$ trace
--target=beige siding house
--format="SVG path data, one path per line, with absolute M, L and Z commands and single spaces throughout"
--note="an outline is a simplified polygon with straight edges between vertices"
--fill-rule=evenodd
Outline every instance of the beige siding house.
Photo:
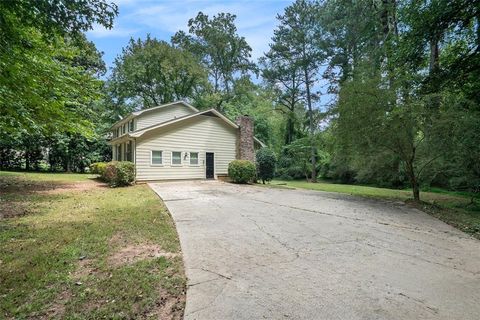
M 244 116 L 238 118 L 236 123 L 232 122 L 216 110 L 212 109 L 201 112 L 186 102 L 180 101 L 145 110 L 133 112 L 112 126 L 113 137 L 109 143 L 112 147 L 113 159 L 120 161 L 131 161 L 135 163 L 137 181 L 146 181 L 184 179 L 215 179 L 221 176 L 226 176 L 228 171 L 228 164 L 235 159 L 245 159 L 254 160 L 254 149 L 264 144 L 253 136 L 253 122 L 251 118 Z

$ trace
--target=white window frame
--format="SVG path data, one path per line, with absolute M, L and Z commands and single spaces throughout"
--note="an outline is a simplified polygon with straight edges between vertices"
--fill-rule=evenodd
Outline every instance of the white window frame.
M 182 158 L 182 151 L 171 151 L 171 165 L 174 166 L 182 166 L 183 163 Z M 173 153 L 180 153 L 180 164 L 174 164 L 173 161 Z
M 151 166 L 163 166 L 164 162 L 164 156 L 163 152 L 165 151 L 162 150 L 151 150 L 150 157 L 151 160 L 150 163 Z M 159 164 L 154 164 L 153 161 L 153 152 L 161 152 L 161 163 Z
M 192 151 L 190 152 L 189 153 L 189 165 L 192 166 L 200 166 L 200 152 L 196 151 Z M 191 161 L 191 155 L 192 153 L 196 153 L 197 155 L 197 162 L 196 164 L 192 164 Z

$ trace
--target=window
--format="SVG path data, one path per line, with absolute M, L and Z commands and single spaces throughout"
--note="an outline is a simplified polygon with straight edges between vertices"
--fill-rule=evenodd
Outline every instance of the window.
M 130 133 L 132 131 L 134 131 L 134 120 L 131 120 L 129 123 L 129 129 Z
M 126 124 L 123 124 L 123 129 L 122 134 L 125 134 L 126 132 Z
M 125 160 L 128 161 L 132 161 L 132 142 L 130 141 L 129 140 L 126 144 L 126 153 Z
M 190 165 L 198 165 L 198 152 L 190 152 Z
M 171 160 L 172 165 L 181 165 L 181 152 L 174 152 L 176 151 L 172 152 L 172 162 Z
M 154 165 L 161 165 L 163 162 L 163 152 L 161 151 L 152 151 L 151 154 L 151 164 Z

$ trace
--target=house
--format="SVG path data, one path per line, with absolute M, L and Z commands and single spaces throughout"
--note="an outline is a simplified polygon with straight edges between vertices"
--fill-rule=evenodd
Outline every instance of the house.
M 112 147 L 113 160 L 134 162 L 136 169 L 136 181 L 146 181 L 176 179 L 215 179 L 228 174 L 228 164 L 234 159 L 245 159 L 253 161 L 255 148 L 260 148 L 264 144 L 253 136 L 253 120 L 247 116 L 240 116 L 235 123 L 231 121 L 215 109 L 200 111 L 184 101 L 179 101 L 144 110 L 131 113 L 116 123 L 111 128 L 113 136 L 109 143 Z

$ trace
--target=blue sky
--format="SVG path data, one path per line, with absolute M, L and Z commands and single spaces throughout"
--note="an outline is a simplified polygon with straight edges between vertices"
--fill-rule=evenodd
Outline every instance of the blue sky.
M 121 51 L 131 37 L 143 39 L 149 33 L 158 39 L 169 41 L 171 36 L 178 30 L 187 30 L 188 19 L 195 17 L 198 12 L 202 11 L 210 16 L 223 11 L 237 15 L 236 25 L 240 36 L 244 36 L 253 49 L 252 58 L 256 61 L 266 51 L 274 30 L 277 24 L 276 17 L 278 13 L 283 13 L 284 8 L 293 1 L 287 0 L 234 1 L 230 0 L 219 1 L 191 0 L 180 1 L 166 0 L 111 0 L 119 6 L 119 14 L 115 21 L 113 29 L 109 30 L 97 26 L 87 33 L 87 37 L 94 42 L 99 50 L 104 52 L 104 59 L 110 69 L 114 59 Z

